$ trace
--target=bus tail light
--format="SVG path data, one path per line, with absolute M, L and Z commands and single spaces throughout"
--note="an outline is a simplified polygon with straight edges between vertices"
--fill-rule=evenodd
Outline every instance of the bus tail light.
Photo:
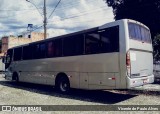
M 116 80 L 116 78 L 114 77 L 112 77 L 107 79 L 111 80 Z
M 131 70 L 131 63 L 130 58 L 130 54 L 129 50 L 126 54 L 126 62 L 127 72 L 128 76 L 130 76 Z

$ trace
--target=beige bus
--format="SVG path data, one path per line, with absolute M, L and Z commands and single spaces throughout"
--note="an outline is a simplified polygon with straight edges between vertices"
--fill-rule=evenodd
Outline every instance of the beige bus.
M 25 82 L 41 84 L 52 85 L 62 92 L 67 92 L 70 88 L 74 88 L 92 90 L 117 89 L 128 89 L 150 83 L 154 83 L 153 66 L 153 54 L 151 37 L 150 32 L 148 27 L 139 22 L 133 20 L 127 19 L 120 20 L 105 24 L 101 26 L 77 32 L 40 41 L 12 48 L 7 51 L 7 54 L 5 64 L 6 71 L 5 78 L 11 80 L 18 82 Z

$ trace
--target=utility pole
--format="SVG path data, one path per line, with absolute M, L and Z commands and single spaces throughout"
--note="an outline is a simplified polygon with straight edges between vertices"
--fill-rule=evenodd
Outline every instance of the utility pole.
M 48 38 L 47 37 L 47 26 L 46 28 L 47 24 L 47 19 L 46 6 L 46 0 L 44 0 L 44 6 L 43 11 L 44 15 L 43 13 L 44 17 L 43 15 L 44 19 L 43 21 L 44 29 L 44 39 Z M 39 11 L 37 6 L 32 2 L 29 0 L 25 0 L 28 2 L 29 2 L 36 7 L 38 11 Z M 39 13 L 42 15 L 40 12 Z
M 47 37 L 47 27 L 46 29 L 47 24 L 47 20 L 46 7 L 46 0 L 44 0 L 44 39 L 48 38 Z

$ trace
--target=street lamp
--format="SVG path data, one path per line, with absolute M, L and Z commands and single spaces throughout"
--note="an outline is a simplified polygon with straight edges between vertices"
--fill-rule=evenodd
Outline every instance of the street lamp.
M 43 15 L 45 16 L 42 16 L 42 15 L 38 9 L 38 7 L 32 2 L 28 0 L 25 0 L 35 6 L 38 11 L 44 19 L 43 24 L 44 22 L 44 39 L 46 39 L 47 35 L 47 27 L 46 29 L 47 23 L 46 10 L 46 0 L 44 0 L 44 6 L 43 10 L 44 14 Z

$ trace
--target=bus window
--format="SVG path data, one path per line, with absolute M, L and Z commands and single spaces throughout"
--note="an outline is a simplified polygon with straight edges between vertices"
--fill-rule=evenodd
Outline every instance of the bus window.
M 85 53 L 88 54 L 94 54 L 99 53 L 100 49 L 100 36 L 98 32 L 96 31 L 89 33 L 85 35 L 85 39 L 86 37 L 85 42 Z
M 22 47 L 18 47 L 20 48 L 15 48 L 14 51 L 14 61 L 18 61 L 22 59 Z
M 24 46 L 23 49 L 23 60 L 28 60 L 32 58 L 32 54 L 31 47 L 30 45 L 28 46 Z
M 46 47 L 45 43 L 41 43 L 40 45 L 39 43 L 39 58 L 45 58 L 46 53 L 45 49 L 46 51 Z
M 75 35 L 71 37 L 68 37 L 64 38 L 63 43 L 63 55 L 66 56 L 79 55 L 83 54 L 84 50 L 84 38 L 83 34 L 81 35 Z
M 53 41 L 49 41 L 48 43 L 47 41 L 47 57 L 53 57 L 54 53 L 54 49 L 53 45 L 54 47 Z
M 85 44 L 86 50 L 86 54 L 92 54 L 101 53 L 114 52 L 118 52 L 119 50 L 119 26 L 113 26 L 115 27 L 111 27 L 103 30 L 96 31 L 92 33 L 86 34 L 86 46 Z
M 33 59 L 39 59 L 39 44 L 34 44 L 32 45 L 33 55 Z
M 33 58 L 36 59 L 45 58 L 45 47 L 46 49 L 45 43 L 37 43 L 39 44 L 35 44 L 32 46 L 33 50 Z
M 53 45 L 54 43 L 53 48 L 55 53 L 53 53 L 54 57 L 61 57 L 62 55 L 62 39 L 57 39 L 52 42 L 54 42 Z
M 8 68 L 12 61 L 13 49 L 9 49 L 7 52 L 6 58 L 5 61 L 5 69 Z
M 115 27 L 111 27 L 104 30 L 101 31 L 103 32 L 99 31 L 101 36 L 101 51 L 102 53 L 113 52 L 118 52 L 119 50 L 119 27 L 117 26 L 113 26 Z
M 151 43 L 150 33 L 149 30 L 144 27 L 134 23 L 130 23 L 128 24 L 129 30 L 129 35 L 130 39 L 138 40 L 141 41 Z
M 47 45 L 46 50 L 47 48 L 46 56 L 50 58 L 51 57 L 61 57 L 62 55 L 62 39 L 58 39 L 51 41 L 47 42 Z
M 142 40 L 142 41 L 146 42 L 151 43 L 151 39 L 150 41 L 151 37 L 150 39 L 150 34 L 149 30 L 145 29 L 147 28 L 141 27 Z

